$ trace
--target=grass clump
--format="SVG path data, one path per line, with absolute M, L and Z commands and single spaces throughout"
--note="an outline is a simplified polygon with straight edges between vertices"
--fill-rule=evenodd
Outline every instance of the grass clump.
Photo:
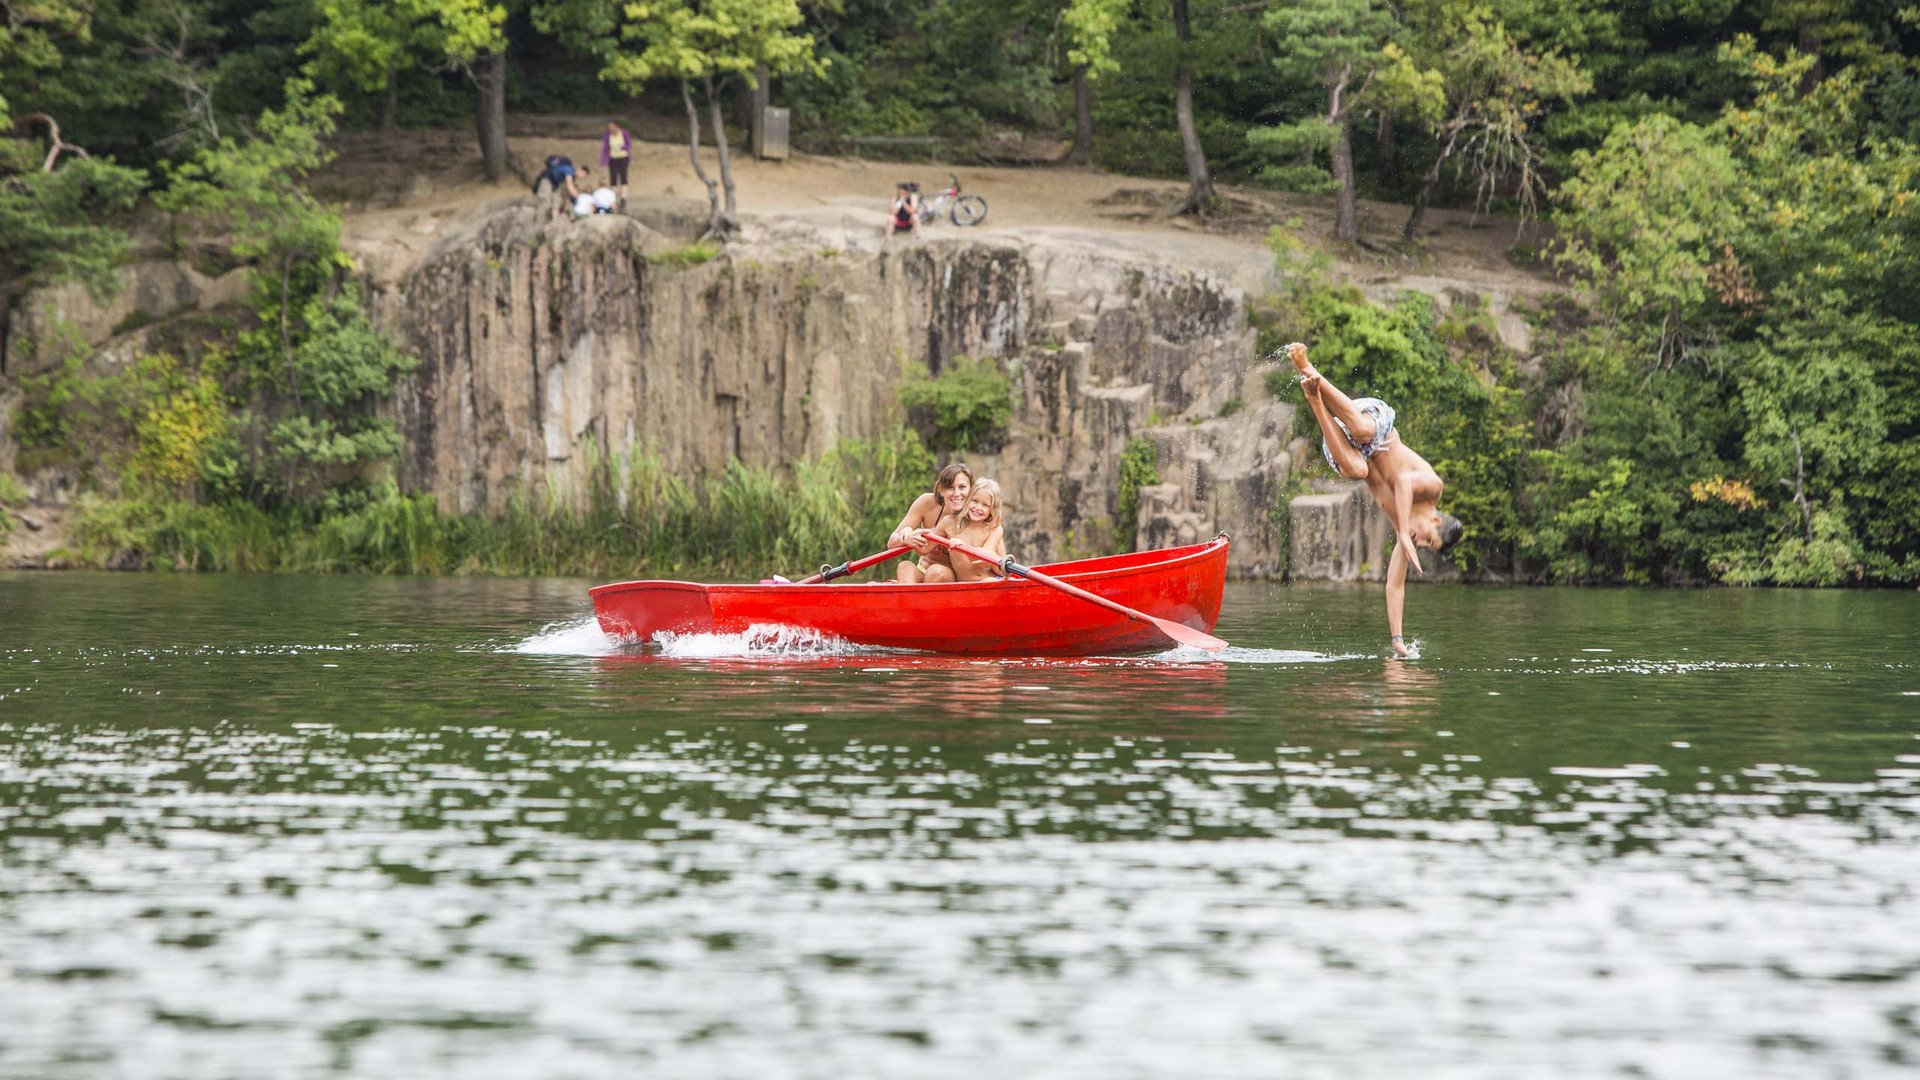
M 650 256 L 648 261 L 656 265 L 679 271 L 686 270 L 709 262 L 719 254 L 720 249 L 718 245 L 705 242 L 696 242 Z
M 91 495 L 79 503 L 74 538 L 77 561 L 96 566 L 129 559 L 153 569 L 428 574 L 559 575 L 589 577 L 680 576 L 760 576 L 776 570 L 791 573 L 882 548 L 895 522 L 934 471 L 934 458 L 912 432 L 903 430 L 875 440 L 845 440 L 823 456 L 783 471 L 733 462 L 718 475 L 691 479 L 667 470 L 658 457 L 641 449 L 614 459 L 590 453 L 583 491 L 548 490 L 512 497 L 497 515 L 444 515 L 430 496 L 404 494 L 390 484 L 310 505 L 269 507 L 231 502 L 204 504 L 149 494 L 111 499 Z

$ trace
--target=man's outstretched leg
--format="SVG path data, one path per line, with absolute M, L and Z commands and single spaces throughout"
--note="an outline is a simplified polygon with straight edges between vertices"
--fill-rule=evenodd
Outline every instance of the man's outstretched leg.
M 1377 433 L 1377 424 L 1370 414 L 1359 409 L 1350 398 L 1326 380 L 1308 360 L 1306 346 L 1298 342 L 1287 345 L 1283 350 L 1302 376 L 1302 389 L 1323 433 L 1323 438 L 1338 472 L 1350 479 L 1364 479 L 1368 474 L 1367 460 L 1355 444 L 1365 445 L 1373 441 Z

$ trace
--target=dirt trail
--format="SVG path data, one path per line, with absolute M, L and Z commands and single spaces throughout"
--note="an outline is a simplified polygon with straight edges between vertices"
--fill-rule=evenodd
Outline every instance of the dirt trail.
M 1274 259 L 1262 241 L 1271 228 L 1297 218 L 1303 235 L 1316 241 L 1331 234 L 1332 200 L 1223 186 L 1224 213 L 1205 223 L 1166 215 L 1186 185 L 1065 166 L 992 167 L 833 158 L 799 154 L 784 162 L 762 162 L 737 152 L 733 165 L 740 208 L 747 225 L 795 220 L 833 230 L 861 247 L 879 244 L 894 183 L 914 179 L 927 194 L 945 187 L 949 173 L 958 173 L 965 191 L 987 198 L 991 213 L 977 232 L 1029 237 L 1047 233 L 1114 244 L 1219 273 L 1254 292 L 1272 284 Z M 346 206 L 345 236 L 350 247 L 389 272 L 400 271 L 447 235 L 462 230 L 482 207 L 529 192 L 519 179 L 490 184 L 481 179 L 466 131 L 354 133 L 340 139 L 338 160 L 314 179 L 317 192 Z M 1411 287 L 1437 294 L 1455 289 L 1490 295 L 1503 313 L 1511 299 L 1560 290 L 1552 278 L 1517 265 L 1508 254 L 1519 244 L 1537 246 L 1542 240 L 1536 227 L 1517 235 L 1512 221 L 1451 210 L 1430 211 L 1423 250 L 1407 256 L 1395 251 L 1407 207 L 1362 201 L 1363 246 L 1335 262 L 1336 272 L 1376 293 Z M 523 170 L 555 152 L 592 167 L 596 184 L 602 181 L 596 129 L 585 119 L 516 116 L 509 150 Z M 691 169 L 685 144 L 635 141 L 631 193 L 635 199 L 684 199 L 704 214 L 705 190 Z M 943 221 L 922 230 L 925 236 L 952 236 L 962 231 Z M 710 174 L 718 176 L 710 146 L 703 157 Z

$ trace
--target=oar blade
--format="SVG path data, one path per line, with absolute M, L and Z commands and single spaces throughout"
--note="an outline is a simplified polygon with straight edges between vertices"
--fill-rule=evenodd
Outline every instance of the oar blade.
M 1148 616 L 1152 623 L 1164 634 L 1179 644 L 1195 647 L 1210 652 L 1219 652 L 1229 647 L 1227 642 L 1195 628 L 1170 620 Z

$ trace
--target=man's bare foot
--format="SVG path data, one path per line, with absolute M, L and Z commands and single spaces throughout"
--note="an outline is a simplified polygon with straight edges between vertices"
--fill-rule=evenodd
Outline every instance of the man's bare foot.
M 1394 636 L 1390 643 L 1392 648 L 1397 655 L 1403 658 L 1407 658 L 1413 656 L 1413 651 L 1404 641 L 1400 636 Z
M 1295 342 L 1285 346 L 1283 350 L 1302 377 L 1313 378 L 1318 377 L 1317 371 L 1308 359 L 1307 347 L 1303 343 Z

